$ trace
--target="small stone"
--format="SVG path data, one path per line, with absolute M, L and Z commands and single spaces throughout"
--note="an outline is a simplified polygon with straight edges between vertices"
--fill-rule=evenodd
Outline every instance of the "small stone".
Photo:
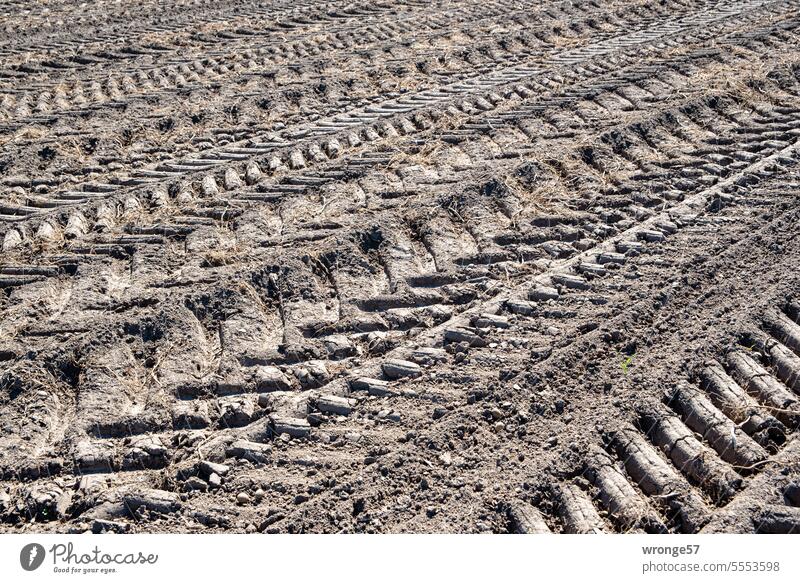
M 208 483 L 195 476 L 193 476 L 184 481 L 184 491 L 198 491 L 205 492 L 208 488 Z
M 208 479 L 208 483 L 210 488 L 215 489 L 221 487 L 222 482 L 220 476 L 216 473 L 211 473 Z
M 254 494 L 254 498 L 256 502 L 261 502 L 265 496 L 265 492 L 260 488 L 259 487 Z
M 434 409 L 433 414 L 432 416 L 434 420 L 437 420 L 443 417 L 448 413 L 447 409 L 439 407 L 438 407 Z
M 206 475 L 218 474 L 220 476 L 225 476 L 229 472 L 230 468 L 228 465 L 206 461 L 202 461 L 199 466 L 201 471 Z
M 241 492 L 237 495 L 236 500 L 237 504 L 242 505 L 249 504 L 251 500 L 250 496 L 246 493 L 245 492 Z
M 246 530 L 245 528 L 246 533 L 251 534 L 257 532 L 257 530 L 256 526 L 251 523 L 247 525 Z

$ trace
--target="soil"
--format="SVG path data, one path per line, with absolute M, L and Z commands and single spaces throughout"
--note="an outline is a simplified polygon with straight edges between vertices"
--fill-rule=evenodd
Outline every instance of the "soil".
M 800 2 L 677 0 L 558 2 L 495 1 L 265 2 L 98 2 L 84 6 L 57 0 L 45 3 L 9 2 L 2 7 L 0 61 L 0 532 L 249 532 L 279 533 L 398 532 L 800 532 L 800 51 Z

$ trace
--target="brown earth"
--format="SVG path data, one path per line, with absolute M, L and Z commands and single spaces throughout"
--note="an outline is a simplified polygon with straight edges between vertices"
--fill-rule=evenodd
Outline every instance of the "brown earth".
M 591 2 L 226 2 L 136 2 L 10 2 L 0 8 L 0 513 L 0 532 L 800 532 L 800 60 L 800 2 L 676 0 Z

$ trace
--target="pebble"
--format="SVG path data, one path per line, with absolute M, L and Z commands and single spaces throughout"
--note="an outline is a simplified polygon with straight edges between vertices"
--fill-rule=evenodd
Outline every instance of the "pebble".
M 228 465 L 206 461 L 202 461 L 200 464 L 200 468 L 205 474 L 210 475 L 215 473 L 221 476 L 225 476 L 229 472 L 230 468 Z
M 187 491 L 206 491 L 208 488 L 208 484 L 201 479 L 195 476 L 192 476 L 184 482 L 184 489 Z
M 222 481 L 221 482 L 221 478 L 217 473 L 212 473 L 209 477 L 208 479 L 208 483 L 211 488 L 217 488 L 221 487 Z
M 242 505 L 248 504 L 251 500 L 249 495 L 244 492 L 242 492 L 238 494 L 236 498 L 237 504 Z
M 256 502 L 258 502 L 262 501 L 265 495 L 265 492 L 260 488 L 259 487 L 254 494 L 254 498 Z

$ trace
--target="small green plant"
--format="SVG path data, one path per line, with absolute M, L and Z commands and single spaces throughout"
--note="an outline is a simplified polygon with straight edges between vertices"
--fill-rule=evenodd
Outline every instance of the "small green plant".
M 624 374 L 628 374 L 628 369 L 631 365 L 633 360 L 633 355 L 629 356 L 627 356 L 622 362 L 620 366 Z

